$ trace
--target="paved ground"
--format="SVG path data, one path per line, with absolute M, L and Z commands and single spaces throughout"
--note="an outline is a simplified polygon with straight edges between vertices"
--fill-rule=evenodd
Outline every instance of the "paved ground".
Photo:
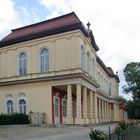
M 22 126 L 14 126 L 10 127 L 3 127 L 5 128 L 0 127 L 0 140 L 90 140 L 89 136 L 88 136 L 90 128 L 91 127 L 84 127 L 72 126 L 66 127 L 68 126 L 61 128 L 52 128 L 40 127 Z M 98 129 L 102 130 L 106 132 L 108 132 L 108 127 L 110 126 L 112 130 L 113 130 L 116 125 L 117 124 L 103 124 L 105 125 L 92 126 L 93 129 Z

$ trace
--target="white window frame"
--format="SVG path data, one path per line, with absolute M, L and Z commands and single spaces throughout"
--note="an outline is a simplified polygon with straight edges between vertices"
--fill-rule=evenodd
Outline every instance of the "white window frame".
M 27 110 L 26 112 L 27 109 L 27 107 L 26 100 L 24 99 L 20 99 L 18 104 L 19 106 L 19 113 L 22 114 L 26 114 Z M 25 104 L 20 104 L 20 101 L 25 101 Z
M 14 101 L 12 97 L 12 94 L 8 94 L 6 95 L 5 104 L 5 113 L 8 114 L 7 106 L 7 102 L 10 101 L 12 101 L 13 103 L 13 112 L 9 114 L 11 114 L 14 113 Z
M 46 47 L 44 47 L 40 49 L 39 58 L 39 65 L 40 73 L 42 73 L 49 72 L 50 66 L 50 52 L 48 48 Z M 43 50 L 47 50 L 46 56 L 44 56 L 41 54 Z M 45 58 L 43 58 L 43 62 L 45 60 L 44 64 L 42 64 L 42 57 L 47 57 L 46 58 L 46 61 Z M 42 68 L 43 66 L 43 70 Z M 45 62 L 46 62 L 46 63 L 45 64 Z
M 92 75 L 94 78 L 95 74 L 95 65 L 94 56 L 92 59 Z
M 18 71 L 18 74 L 19 76 L 24 76 L 24 75 L 27 75 L 27 54 L 24 52 L 19 53 L 19 55 L 18 55 L 18 67 L 17 67 L 18 69 L 17 70 Z M 24 64 L 24 67 L 22 68 L 22 67 L 20 67 L 20 65 L 21 64 L 20 61 L 21 61 L 21 58 L 20 58 L 22 54 L 25 54 L 26 57 L 26 59 L 24 59 L 24 61 L 26 61 L 26 63 L 24 62 L 25 64 Z M 20 72 L 20 69 L 23 69 L 23 72 Z M 23 61 L 23 60 L 22 61 Z M 22 62 L 23 63 L 23 62 Z M 23 64 L 22 64 L 23 65 Z
M 19 94 L 18 92 L 17 105 L 17 112 L 20 113 L 19 101 L 21 100 L 25 100 L 26 104 L 26 113 L 24 114 L 27 114 L 28 110 L 28 102 L 26 98 L 25 93 L 21 92 Z
M 81 45 L 80 50 L 80 55 L 81 59 L 80 57 L 81 63 L 81 67 L 84 71 L 85 67 L 85 52 L 84 47 L 85 46 Z
M 112 85 L 113 84 L 109 83 L 109 94 L 111 97 L 112 93 Z
M 59 108 L 60 104 L 59 97 L 55 96 L 54 101 L 54 115 L 55 117 L 60 117 L 60 111 L 59 113 L 60 109 Z M 58 100 L 57 109 L 58 113 L 57 111 L 57 116 L 56 115 L 56 98 Z
M 11 115 L 12 113 L 13 115 L 14 110 L 13 112 L 14 108 L 14 104 L 12 100 L 7 100 L 6 104 L 7 108 L 7 114 Z M 13 105 L 9 104 L 8 106 L 8 102 L 11 102 L 12 104 Z M 8 110 L 8 108 L 9 108 L 9 109 Z
M 64 97 L 62 100 L 62 115 L 63 117 L 67 117 L 67 101 Z M 65 106 L 64 103 L 64 102 L 66 102 Z M 65 108 L 64 109 L 64 107 L 65 107 Z
M 87 71 L 90 75 L 90 54 L 91 53 L 87 52 Z

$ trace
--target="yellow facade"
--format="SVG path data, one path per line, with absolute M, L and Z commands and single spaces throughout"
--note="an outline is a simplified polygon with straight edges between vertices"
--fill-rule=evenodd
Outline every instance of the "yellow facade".
M 65 98 L 67 102 L 66 111 L 65 122 L 63 117 L 58 119 L 57 123 L 74 124 L 84 124 L 106 122 L 119 120 L 119 104 L 116 100 L 118 96 L 118 88 L 119 84 L 117 79 L 109 76 L 100 64 L 96 60 L 97 56 L 96 51 L 91 45 L 90 38 L 86 37 L 79 29 L 57 34 L 39 38 L 10 45 L 0 48 L 0 113 L 7 113 L 7 105 L 6 103 L 8 99 L 13 100 L 13 112 L 19 112 L 19 99 L 22 98 L 26 100 L 26 111 L 27 115 L 30 111 L 37 112 L 45 112 L 47 115 L 47 120 L 49 124 L 55 123 L 55 116 L 53 108 L 54 104 L 54 100 L 52 94 L 53 88 L 60 93 L 56 96 L 60 96 L 62 90 L 65 94 L 62 99 Z M 40 73 L 40 52 L 42 48 L 47 48 L 49 51 L 49 71 L 44 73 Z M 19 55 L 23 52 L 27 54 L 27 74 L 22 76 L 19 75 L 19 60 L 18 62 Z M 85 59 L 84 69 L 81 68 L 81 45 L 84 46 L 85 57 L 88 51 L 90 58 L 90 62 L 89 69 L 87 69 L 87 60 Z M 108 86 L 111 82 L 111 93 L 109 96 Z M 94 73 L 93 68 L 91 61 L 94 57 Z M 59 109 L 63 112 L 63 107 Z M 60 112 L 59 115 L 60 118 Z

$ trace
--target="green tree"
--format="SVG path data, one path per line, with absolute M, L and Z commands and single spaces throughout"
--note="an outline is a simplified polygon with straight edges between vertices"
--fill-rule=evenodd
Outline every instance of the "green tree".
M 129 118 L 138 118 L 136 119 L 140 118 L 140 62 L 132 62 L 128 64 L 127 64 L 123 71 L 124 72 L 125 80 L 127 84 L 127 85 L 124 86 L 123 89 L 126 94 L 129 93 L 133 94 L 132 95 L 133 100 L 132 101 L 128 101 L 126 105 Z
M 134 100 L 139 100 L 140 98 L 140 62 L 132 62 L 128 64 L 127 64 L 123 71 L 124 72 L 125 80 L 127 84 L 127 85 L 123 87 L 125 93 L 131 93 Z

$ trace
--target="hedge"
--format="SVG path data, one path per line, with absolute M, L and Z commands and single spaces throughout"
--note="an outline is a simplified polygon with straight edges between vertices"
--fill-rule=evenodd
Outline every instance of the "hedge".
M 12 115 L 4 114 L 0 114 L 0 125 L 7 125 L 22 124 L 29 124 L 28 115 L 22 114 L 10 114 Z

